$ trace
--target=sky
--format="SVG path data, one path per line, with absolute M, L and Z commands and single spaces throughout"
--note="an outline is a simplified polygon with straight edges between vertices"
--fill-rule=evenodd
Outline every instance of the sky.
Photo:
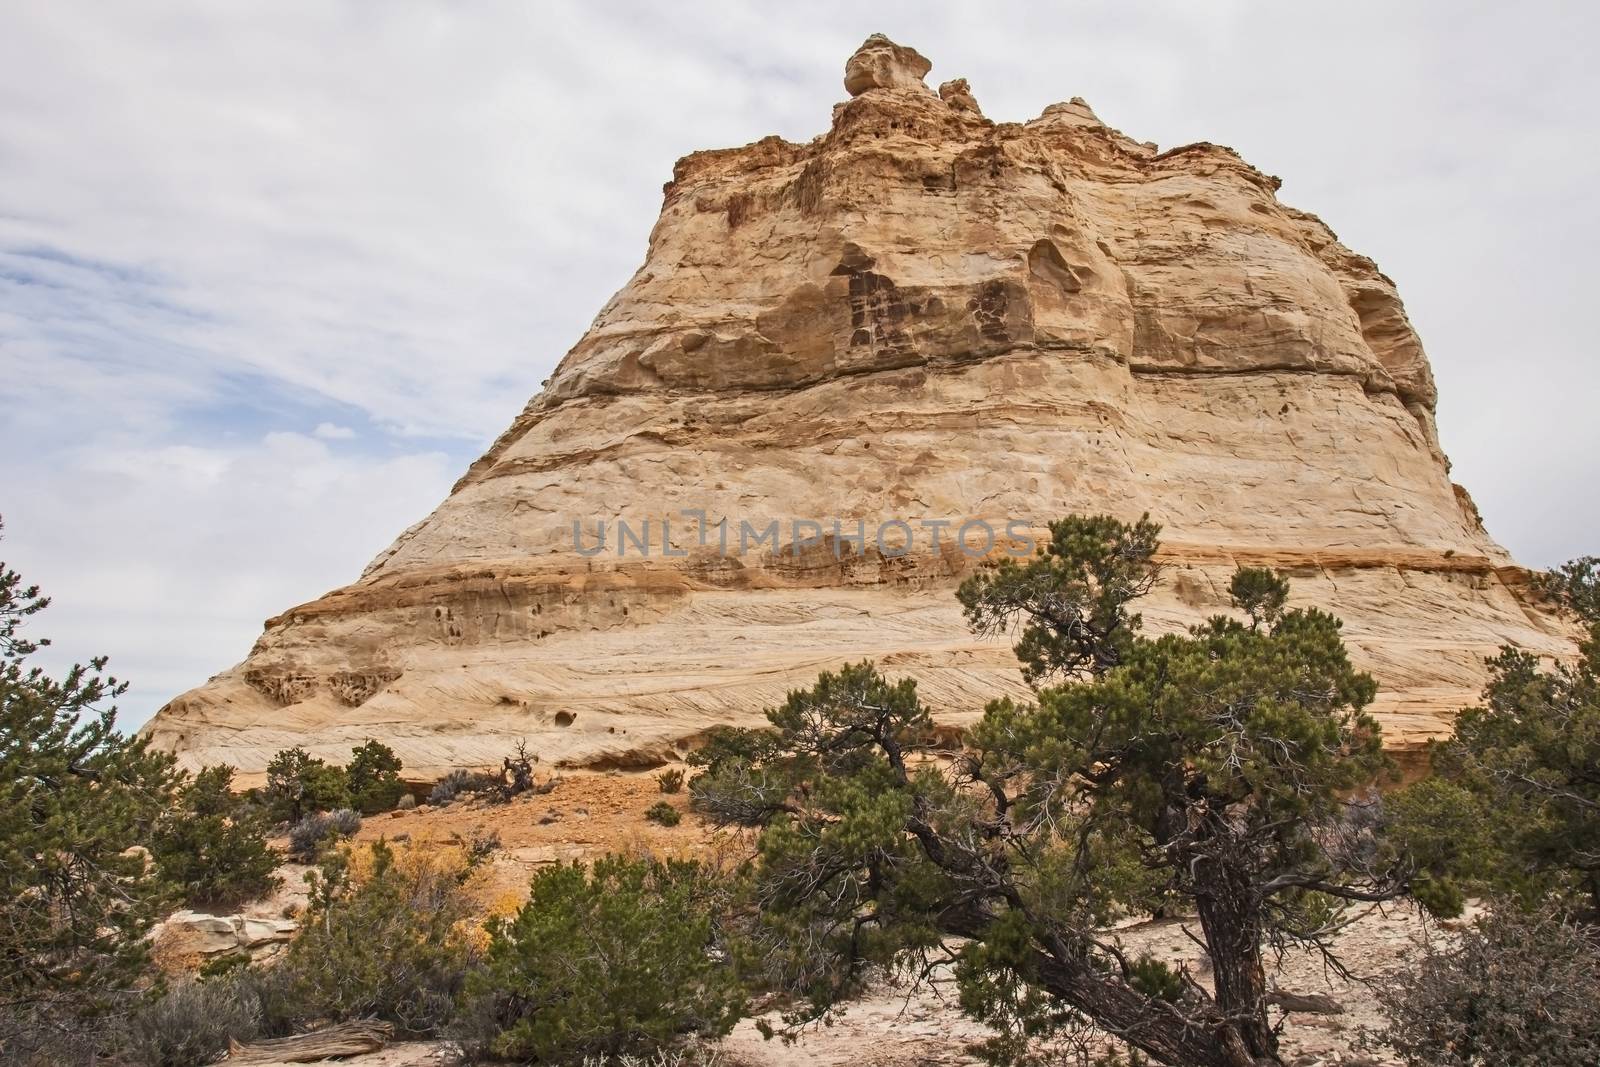
M 1228 145 L 1283 182 L 1280 199 L 1314 213 L 1395 279 L 1439 380 L 1441 440 L 1495 537 L 1530 566 L 1600 552 L 1600 368 L 1589 336 L 1600 246 L 1599 5 L 1324 3 L 646 3 L 341 0 L 232 2 L 0 0 L 0 557 L 54 598 L 29 632 L 53 638 L 48 668 L 103 653 L 131 684 L 120 722 L 135 727 L 170 698 L 243 658 L 268 617 L 352 580 L 401 530 L 424 516 L 524 404 L 640 261 L 674 160 L 696 149 L 743 144 L 772 133 L 803 141 L 826 129 L 848 55 L 872 31 L 916 47 L 935 63 L 928 83 L 965 76 L 989 118 L 1026 121 L 1050 103 L 1082 95 L 1111 126 L 1165 148 L 1202 139 Z

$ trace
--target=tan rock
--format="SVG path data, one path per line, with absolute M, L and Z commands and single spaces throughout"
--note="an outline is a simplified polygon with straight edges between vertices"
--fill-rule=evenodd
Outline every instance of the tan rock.
M 933 64 L 914 49 L 896 44 L 881 34 L 874 34 L 868 38 L 847 62 L 845 70 L 845 89 L 853 97 L 872 89 L 911 89 L 927 91 L 923 79 L 931 69 Z
M 944 82 L 939 87 L 938 94 L 943 101 L 953 109 L 981 116 L 981 111 L 965 77 Z
M 837 107 L 831 129 L 805 145 L 771 138 L 678 161 L 640 271 L 610 300 L 549 381 L 433 514 L 406 531 L 354 583 L 270 620 L 247 660 L 164 707 L 146 732 L 189 765 L 224 762 L 258 772 L 275 750 L 300 743 L 336 761 L 369 736 L 392 744 L 415 776 L 489 763 L 523 737 L 546 761 L 633 767 L 672 757 L 712 723 L 747 723 L 823 668 L 871 657 L 892 674 L 913 674 L 943 724 L 970 723 L 996 694 L 1027 695 L 1007 643 L 969 635 L 952 590 L 974 563 L 952 542 L 962 523 L 989 522 L 999 550 L 1071 512 L 1148 513 L 1165 525 L 1166 578 L 1143 612 L 1152 629 L 1179 627 L 1226 608 L 1226 580 L 1237 563 L 1271 564 L 1290 574 L 1294 600 L 1338 613 L 1356 658 L 1381 681 L 1377 710 L 1392 743 L 1403 748 L 1440 733 L 1483 684 L 1483 657 L 1508 641 L 1551 655 L 1572 649 L 1568 629 L 1529 602 L 1525 574 L 1487 534 L 1438 447 L 1433 377 L 1392 282 L 1315 218 L 1278 202 L 1277 183 L 1222 146 L 1195 144 L 1161 152 L 1103 125 L 1082 100 L 1053 106 L 1032 122 L 992 124 L 923 88 L 926 59 L 875 37 L 848 64 L 851 100 Z M 780 552 L 739 535 L 760 532 L 778 519 Z M 609 529 L 607 550 L 592 555 L 597 522 Z M 949 522 L 936 549 L 923 522 Z
M 222 916 L 184 909 L 169 916 L 152 931 L 152 939 L 161 945 L 163 954 L 202 960 L 228 955 L 245 954 L 257 957 L 271 954 L 291 939 L 298 925 L 292 920 L 238 914 Z

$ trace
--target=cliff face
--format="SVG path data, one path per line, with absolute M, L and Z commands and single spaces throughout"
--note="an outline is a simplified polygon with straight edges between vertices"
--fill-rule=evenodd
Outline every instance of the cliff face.
M 1291 575 L 1294 602 L 1317 604 L 1343 617 L 1350 646 L 1383 686 L 1377 709 L 1395 747 L 1442 731 L 1455 710 L 1476 700 L 1484 656 L 1505 641 L 1552 653 L 1569 648 L 1566 631 L 1523 596 L 1524 575 L 1487 535 L 1436 442 L 1432 373 L 1391 282 L 1314 217 L 1277 202 L 1277 182 L 1215 144 L 1158 151 L 1104 126 L 1083 101 L 1053 105 L 1024 125 L 987 121 L 963 80 L 926 88 L 926 59 L 877 37 L 850 60 L 830 131 L 803 146 L 772 137 L 738 149 L 695 153 L 678 162 L 643 264 L 535 397 L 434 513 L 407 531 L 352 584 L 272 619 L 246 661 L 168 704 L 146 730 L 190 764 L 225 761 L 251 772 L 291 743 L 341 759 L 365 737 L 385 739 L 418 775 L 493 761 L 521 737 L 552 762 L 646 764 L 716 723 L 746 723 L 822 668 L 870 656 L 892 673 L 912 673 L 945 723 L 966 723 L 995 695 L 1024 693 L 1008 644 L 969 636 L 951 592 L 993 530 L 996 553 L 1021 546 L 1029 530 L 1068 512 L 1149 513 L 1164 525 L 1165 580 L 1144 613 L 1151 628 L 1177 627 L 1226 608 L 1226 581 L 1236 563 L 1271 563 Z M 777 542 L 754 543 L 777 520 Z

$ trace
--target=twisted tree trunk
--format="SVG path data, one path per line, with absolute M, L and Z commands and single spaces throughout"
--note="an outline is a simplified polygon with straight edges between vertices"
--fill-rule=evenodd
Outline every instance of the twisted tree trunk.
M 1220 1010 L 1179 1009 L 1149 998 L 1086 961 L 1062 958 L 1040 949 L 1034 955 L 1032 973 L 1039 986 L 1089 1018 L 1098 1028 L 1171 1067 L 1275 1067 L 1281 1062 L 1274 1051 L 1261 1055 L 1251 1044 L 1251 1037 L 1239 1021 Z M 973 909 L 945 913 L 940 924 L 949 934 L 982 941 L 988 919 Z
M 1261 951 L 1262 941 L 1261 917 L 1255 886 L 1235 876 L 1227 865 L 1207 856 L 1196 862 L 1195 904 L 1213 965 L 1214 994 L 1218 1009 L 1231 1025 L 1254 1062 L 1279 1064 L 1277 1037 L 1267 1019 L 1268 989 Z

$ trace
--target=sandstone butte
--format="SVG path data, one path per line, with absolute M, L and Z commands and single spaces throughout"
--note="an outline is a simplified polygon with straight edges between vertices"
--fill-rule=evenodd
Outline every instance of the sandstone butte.
M 536 395 L 433 513 L 403 533 L 351 584 L 271 618 L 246 660 L 166 705 L 144 731 L 188 766 L 224 762 L 258 773 L 276 750 L 297 744 L 338 762 L 368 737 L 390 743 L 416 778 L 498 761 L 521 738 L 548 764 L 629 768 L 671 759 L 714 723 L 746 724 L 823 669 L 870 657 L 892 675 L 913 675 L 941 724 L 969 724 L 996 695 L 1026 695 L 1008 640 L 970 635 L 952 591 L 973 562 L 945 528 L 937 551 L 922 520 L 985 521 L 1002 535 L 1074 512 L 1152 517 L 1164 525 L 1164 577 L 1143 611 L 1148 629 L 1173 629 L 1227 608 L 1226 581 L 1237 564 L 1271 564 L 1292 578 L 1292 601 L 1338 614 L 1356 658 L 1381 682 L 1376 708 L 1392 749 L 1410 753 L 1478 698 L 1486 657 L 1504 642 L 1555 655 L 1571 650 L 1570 631 L 1536 603 L 1525 572 L 1488 536 L 1466 491 L 1453 484 L 1435 432 L 1435 381 L 1392 282 L 1315 217 L 1278 202 L 1279 182 L 1213 143 L 1159 151 L 1105 126 L 1079 98 L 1022 124 L 987 120 L 963 79 L 927 89 L 928 60 L 877 35 L 851 57 L 829 131 L 803 145 L 769 137 L 741 148 L 696 152 L 677 162 L 643 263 Z M 776 518 L 783 543 L 719 547 L 721 533 Z M 615 537 L 619 517 L 637 534 L 650 519 L 650 556 Z M 913 523 L 910 552 L 898 526 L 880 550 L 874 532 L 893 518 Z M 866 545 L 832 539 L 832 518 L 850 535 L 866 522 Z M 591 556 L 598 521 L 608 525 L 608 550 Z M 704 511 L 711 532 L 704 545 L 688 510 Z

